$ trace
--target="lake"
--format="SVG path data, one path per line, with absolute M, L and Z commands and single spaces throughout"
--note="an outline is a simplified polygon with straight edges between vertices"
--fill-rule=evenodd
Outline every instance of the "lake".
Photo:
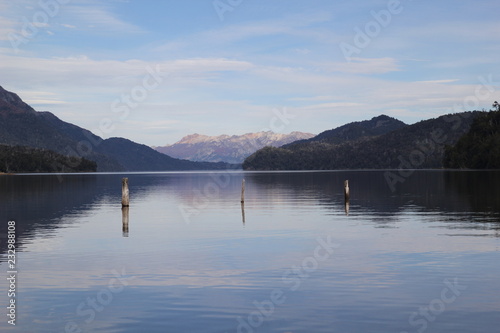
M 282 332 L 384 332 L 497 332 L 500 321 L 500 171 L 412 171 L 395 171 L 280 172 L 152 173 L 0 176 L 1 279 L 0 284 L 1 332 Z M 7 235 L 10 220 L 15 222 L 16 248 L 15 281 L 8 280 Z M 128 210 L 121 207 L 121 180 L 124 176 L 129 178 L 130 206 Z M 8 323 L 11 282 L 15 282 L 15 327 Z M 349 179 L 351 196 L 347 213 L 344 203 L 343 183 Z M 240 202 L 242 178 L 246 184 L 244 206 Z

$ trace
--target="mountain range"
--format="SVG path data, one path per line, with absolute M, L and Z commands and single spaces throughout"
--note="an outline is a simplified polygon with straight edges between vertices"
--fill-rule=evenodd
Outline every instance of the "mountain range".
M 278 147 L 289 143 L 314 137 L 313 133 L 293 132 L 289 134 L 274 133 L 270 131 L 266 132 L 250 133 L 242 135 L 235 135 L 231 136 L 227 135 L 213 136 L 194 134 L 186 136 L 174 144 L 160 147 L 152 147 L 158 151 L 173 157 L 195 161 L 238 163 L 242 163 L 244 159 L 263 147 L 269 146 Z
M 123 138 L 104 139 L 85 129 L 64 121 L 51 113 L 36 111 L 17 95 L 0 87 L 0 172 L 129 171 L 218 170 L 237 167 L 225 162 L 200 162 L 174 158 L 159 151 L 173 153 L 184 158 L 214 161 L 222 160 L 237 163 L 250 154 L 244 161 L 243 168 L 247 170 L 324 170 L 347 169 L 407 169 L 452 167 L 457 168 L 497 168 L 500 164 L 499 135 L 500 111 L 483 112 L 475 111 L 451 114 L 408 125 L 394 118 L 383 115 L 367 120 L 350 123 L 321 133 L 316 136 L 307 133 L 295 132 L 288 135 L 264 132 L 235 136 L 225 136 L 212 137 L 195 134 L 184 138 L 172 146 L 152 148 Z
M 62 155 L 83 158 L 97 163 L 97 171 L 153 171 L 226 169 L 228 165 L 224 163 L 201 163 L 178 159 L 162 154 L 147 146 L 139 144 L 124 138 L 110 138 L 105 140 L 89 131 L 75 125 L 63 121 L 50 112 L 37 112 L 17 95 L 0 87 L 0 144 L 10 146 L 22 146 L 51 151 Z M 53 171 L 60 171 L 55 164 Z
M 321 133 L 313 138 L 292 143 L 279 148 L 265 147 L 247 158 L 243 164 L 243 168 L 247 170 L 324 170 L 347 169 L 406 169 L 429 168 L 442 168 L 446 147 L 454 145 L 462 136 L 468 132 L 475 117 L 485 113 L 476 111 L 443 116 L 408 125 L 396 119 L 383 115 L 365 121 L 355 122 Z

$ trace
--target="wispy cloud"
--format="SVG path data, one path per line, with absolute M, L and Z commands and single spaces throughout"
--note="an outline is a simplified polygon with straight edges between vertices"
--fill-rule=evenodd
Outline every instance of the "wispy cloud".
M 336 72 L 356 74 L 380 74 L 392 72 L 400 70 L 400 66 L 396 59 L 385 57 L 387 58 L 352 58 L 351 62 L 334 62 L 326 64 L 323 67 L 327 70 L 332 72 Z
M 489 42 L 500 42 L 500 22 L 494 22 L 475 20 L 463 20 L 457 21 L 451 20 L 447 20 L 442 22 L 434 22 L 421 26 L 409 28 L 406 33 L 410 38 L 428 39 L 430 35 L 434 39 L 440 39 L 444 42 L 458 41 L 463 43 L 484 41 Z
M 15 27 L 15 22 L 12 20 L 5 17 L 1 17 L 0 22 L 0 41 L 9 41 L 10 39 L 10 35 L 16 31 L 14 27 Z M 1 12 L 1 7 L 0 10 Z
M 329 101 L 335 99 L 335 97 L 331 95 L 323 95 L 319 96 L 303 97 L 297 97 L 291 98 L 288 100 L 293 101 Z
M 77 27 L 75 25 L 67 24 L 61 24 L 61 26 L 69 29 L 76 29 Z
M 319 23 L 323 23 L 329 21 L 331 17 L 330 13 L 319 12 L 306 15 L 293 15 L 282 18 L 270 20 L 246 22 L 238 24 L 226 25 L 216 29 L 207 30 L 187 35 L 175 40 L 170 41 L 156 48 L 160 51 L 165 50 L 178 50 L 184 48 L 196 47 L 200 49 L 200 45 L 224 45 L 229 46 L 234 43 L 252 39 L 273 36 L 294 36 L 306 39 L 311 38 L 318 39 L 325 38 L 326 33 L 321 32 L 314 29 L 309 29 L 309 26 Z M 335 34 L 331 32 L 327 35 L 330 37 Z
M 346 102 L 329 102 L 331 103 L 326 103 L 310 105 L 309 105 L 303 108 L 307 110 L 320 109 L 329 109 L 331 110 L 336 108 L 353 107 L 360 107 L 364 105 L 362 103 Z
M 440 80 L 434 80 L 418 81 L 419 83 L 434 84 L 447 83 L 451 83 L 459 81 L 459 79 L 442 79 Z
M 211 41 L 216 40 L 220 42 L 233 42 L 258 37 L 275 35 L 279 35 L 312 36 L 311 31 L 307 29 L 312 25 L 329 21 L 332 16 L 326 12 L 317 12 L 312 14 L 302 15 L 292 15 L 281 19 L 247 23 L 228 26 L 218 29 L 202 33 L 202 37 L 206 37 Z
M 165 81 L 162 85 L 163 89 L 169 89 L 175 91 L 191 91 L 195 85 L 210 84 L 214 78 L 217 78 L 225 73 L 244 72 L 252 68 L 252 64 L 247 62 L 218 58 L 213 59 L 209 58 L 183 59 L 168 61 L 153 62 L 135 59 L 122 61 L 114 60 L 96 60 L 85 56 L 57 58 L 42 58 L 4 54 L 0 54 L 0 70 L 3 82 L 24 92 L 22 97 L 37 104 L 79 103 L 88 99 L 90 94 L 93 100 L 101 100 L 108 94 L 112 95 L 107 99 L 109 103 L 122 93 L 141 83 L 147 73 L 147 68 L 157 68 Z M 39 87 L 51 87 L 53 93 L 41 94 Z M 29 82 L 34 89 L 30 90 L 25 88 L 25 82 Z M 61 96 L 56 100 L 53 96 Z M 192 93 L 190 98 L 195 98 Z
M 78 3 L 70 4 L 66 9 L 66 17 L 72 22 L 78 22 L 71 26 L 65 25 L 65 27 L 72 27 L 76 25 L 85 29 L 89 29 L 94 32 L 100 34 L 115 34 L 117 33 L 121 35 L 142 33 L 146 33 L 146 30 L 119 17 L 103 6 L 88 6 L 80 4 Z

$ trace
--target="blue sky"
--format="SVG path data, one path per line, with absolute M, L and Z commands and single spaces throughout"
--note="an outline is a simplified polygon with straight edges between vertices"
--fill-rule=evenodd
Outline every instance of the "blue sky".
M 493 101 L 500 99 L 500 19 L 500 4 L 497 0 L 473 1 L 376 0 L 356 1 L 309 0 L 305 1 L 279 0 L 136 0 L 23 0 L 11 1 L 1 0 L 0 5 L 0 86 L 17 93 L 37 110 L 52 112 L 62 119 L 91 130 L 105 138 L 119 136 L 150 145 L 172 144 L 188 134 L 241 134 L 269 129 L 281 132 L 302 131 L 316 133 L 350 122 L 386 114 L 410 123 L 456 111 L 475 109 L 490 109 Z

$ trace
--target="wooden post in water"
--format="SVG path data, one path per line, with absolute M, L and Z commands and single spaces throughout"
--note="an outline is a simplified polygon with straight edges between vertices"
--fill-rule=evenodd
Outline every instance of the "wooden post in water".
M 129 233 L 129 208 L 128 206 L 124 206 L 123 208 L 122 206 L 122 233 L 123 237 L 128 237 Z
M 245 199 L 244 200 L 245 190 L 245 179 L 243 179 L 242 182 L 241 197 L 241 203 L 244 203 Z
M 349 215 L 350 197 L 350 192 L 349 187 L 348 180 L 345 180 L 344 183 L 344 188 L 345 206 L 345 211 L 347 216 Z
M 344 188 L 345 202 L 349 202 L 350 197 L 350 193 L 349 188 L 348 180 L 345 180 L 344 183 Z
M 129 207 L 129 193 L 128 182 L 128 178 L 123 178 L 122 181 L 122 207 Z

